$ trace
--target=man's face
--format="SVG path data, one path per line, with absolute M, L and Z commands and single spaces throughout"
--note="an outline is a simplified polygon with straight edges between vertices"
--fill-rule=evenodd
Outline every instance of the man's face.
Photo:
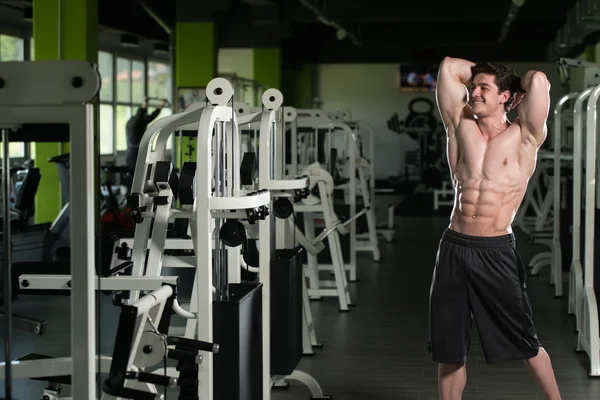
M 471 86 L 469 92 L 469 103 L 471 106 L 474 114 L 480 117 L 486 116 L 497 113 L 500 109 L 504 113 L 504 104 L 508 99 L 509 93 L 506 91 L 499 94 L 499 89 L 495 82 L 495 76 L 481 73 L 473 77 Z

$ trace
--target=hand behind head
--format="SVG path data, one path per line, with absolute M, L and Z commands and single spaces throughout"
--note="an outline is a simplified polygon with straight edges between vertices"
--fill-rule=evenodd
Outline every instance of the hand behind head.
M 516 93 L 515 99 L 512 105 L 511 106 L 511 110 L 512 110 L 516 109 L 519 104 L 524 96 L 525 96 L 525 93 L 521 91 Z

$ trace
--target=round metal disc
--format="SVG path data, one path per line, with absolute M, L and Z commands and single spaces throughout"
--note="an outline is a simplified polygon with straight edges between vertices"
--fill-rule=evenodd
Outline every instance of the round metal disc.
M 134 365 L 139 368 L 145 368 L 159 364 L 165 358 L 167 349 L 166 342 L 163 336 L 151 331 L 144 331 L 142 334 L 134 361 Z

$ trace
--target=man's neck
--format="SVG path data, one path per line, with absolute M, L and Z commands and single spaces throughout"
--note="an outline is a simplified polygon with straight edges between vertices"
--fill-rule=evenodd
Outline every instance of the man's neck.
M 477 123 L 483 135 L 489 136 L 490 139 L 495 136 L 499 133 L 507 128 L 511 124 L 507 117 L 506 112 L 501 115 L 497 115 L 477 118 Z

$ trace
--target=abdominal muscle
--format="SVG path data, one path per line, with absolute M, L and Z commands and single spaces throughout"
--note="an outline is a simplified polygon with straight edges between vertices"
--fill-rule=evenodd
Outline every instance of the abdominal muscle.
M 454 208 L 452 212 L 449 228 L 460 233 L 473 236 L 499 236 L 512 233 L 512 223 L 523 197 L 527 182 L 519 178 L 497 177 L 490 178 L 482 176 L 476 177 L 459 167 L 454 176 L 454 183 L 456 194 Z

